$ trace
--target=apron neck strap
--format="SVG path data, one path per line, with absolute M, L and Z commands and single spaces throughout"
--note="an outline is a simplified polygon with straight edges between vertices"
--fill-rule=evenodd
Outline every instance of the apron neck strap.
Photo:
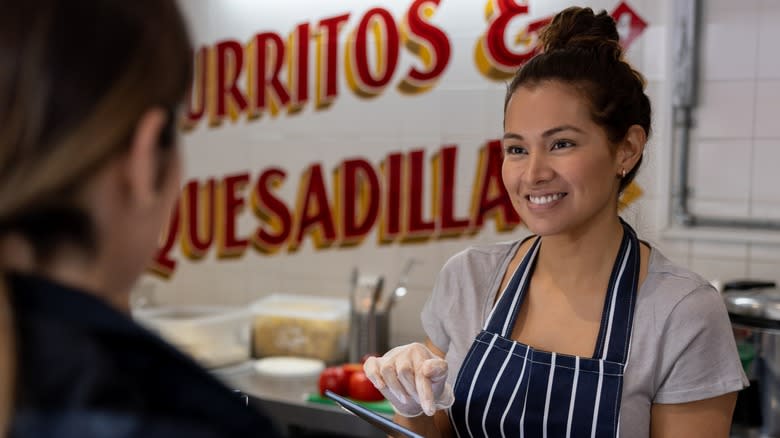
M 509 282 L 502 292 L 501 296 L 488 317 L 484 330 L 489 332 L 498 334 L 506 338 L 510 337 L 516 320 L 516 316 L 522 303 L 526 290 L 535 267 L 537 257 L 541 244 L 541 237 L 537 236 L 532 245 L 523 258 L 521 262 L 516 268 Z
M 603 359 L 624 364 L 628 357 L 635 301 L 637 292 L 640 262 L 639 241 L 633 229 L 624 221 L 620 219 L 624 231 L 623 236 L 610 278 L 594 355 L 595 359 Z M 537 236 L 534 242 L 513 274 L 509 282 L 485 323 L 484 330 L 507 338 L 511 337 L 519 310 L 527 291 L 541 244 L 541 238 Z
M 634 310 L 637 295 L 640 266 L 640 243 L 634 230 L 625 222 L 621 219 L 624 231 L 622 242 L 610 278 L 607 295 L 602 314 L 602 320 L 594 354 L 594 358 L 621 363 L 626 363 L 628 358 Z

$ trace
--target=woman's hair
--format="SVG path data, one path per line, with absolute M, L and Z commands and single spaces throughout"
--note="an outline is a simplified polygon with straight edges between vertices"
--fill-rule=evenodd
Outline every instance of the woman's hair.
M 591 116 L 595 122 L 604 128 L 610 141 L 616 143 L 624 139 L 631 125 L 640 125 L 649 138 L 651 130 L 651 107 L 649 99 L 644 91 L 645 81 L 642 75 L 623 59 L 623 51 L 619 43 L 619 36 L 615 22 L 605 11 L 595 14 L 591 8 L 571 7 L 559 12 L 540 34 L 541 52 L 522 66 L 509 84 L 504 105 L 505 112 L 511 96 L 521 86 L 533 87 L 545 81 L 559 81 L 575 87 L 585 98 L 590 107 Z M 620 192 L 632 182 L 641 164 L 641 156 L 639 162 L 621 179 Z
M 160 108 L 168 112 L 168 121 L 159 140 L 159 173 L 165 173 L 172 155 L 175 110 L 184 98 L 192 76 L 192 49 L 186 26 L 174 0 L 0 0 L 0 165 L 0 238 L 14 233 L 30 243 L 36 263 L 44 263 L 59 245 L 66 243 L 78 245 L 87 252 L 95 252 L 97 244 L 93 222 L 77 198 L 88 181 L 113 158 L 127 150 L 138 122 L 144 113 L 153 108 Z M 13 349 L 5 350 L 14 337 L 5 330 L 10 315 L 0 313 L 0 328 L 9 339 L 0 339 L 0 356 L 9 357 Z M 8 307 L 4 281 L 0 281 L 0 307 Z M 3 394 L 0 394 L 0 435 L 3 435 L 4 417 Z M 0 393 L 10 386 L 7 381 L 0 381 Z

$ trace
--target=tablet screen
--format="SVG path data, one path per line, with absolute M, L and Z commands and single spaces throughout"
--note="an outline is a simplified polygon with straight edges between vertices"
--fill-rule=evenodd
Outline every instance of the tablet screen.
M 390 420 L 385 417 L 370 410 L 348 399 L 338 395 L 327 389 L 324 395 L 338 403 L 342 408 L 366 421 L 381 430 L 393 437 L 404 438 L 423 438 L 422 436 Z

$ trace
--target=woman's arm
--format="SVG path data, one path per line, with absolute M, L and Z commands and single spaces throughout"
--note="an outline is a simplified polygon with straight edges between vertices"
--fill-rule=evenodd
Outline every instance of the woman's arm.
M 658 386 L 652 398 L 654 403 L 651 408 L 651 437 L 728 437 L 738 391 L 749 385 L 739 357 L 731 323 L 721 294 L 710 285 L 704 284 L 689 292 L 676 304 L 667 318 L 660 343 L 661 350 L 654 373 Z
M 651 412 L 651 438 L 722 438 L 729 438 L 732 417 L 738 393 L 733 392 L 721 396 L 687 403 L 673 404 L 653 404 Z
M 438 410 L 432 418 L 423 414 L 417 417 L 410 418 L 396 415 L 394 419 L 397 423 L 427 438 L 448 438 L 452 436 L 452 432 L 447 413 L 442 410 Z

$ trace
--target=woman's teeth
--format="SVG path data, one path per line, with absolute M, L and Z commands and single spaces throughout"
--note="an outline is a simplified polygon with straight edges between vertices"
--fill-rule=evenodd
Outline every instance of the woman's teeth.
M 528 198 L 531 203 L 541 205 L 546 204 L 560 199 L 564 196 L 563 192 L 551 195 L 543 196 L 536 197 L 538 196 L 529 196 Z

